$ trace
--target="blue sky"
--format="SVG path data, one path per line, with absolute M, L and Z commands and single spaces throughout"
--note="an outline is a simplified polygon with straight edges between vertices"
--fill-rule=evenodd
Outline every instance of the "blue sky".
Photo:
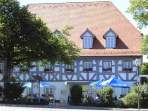
M 106 0 L 106 1 L 110 1 L 114 3 L 117 8 L 126 16 L 126 19 L 127 17 L 129 21 L 136 27 L 137 27 L 137 23 L 133 20 L 132 16 L 128 13 L 127 14 L 127 9 L 129 5 L 129 0 Z M 99 1 L 103 1 L 105 0 L 17 0 L 19 1 L 21 5 L 25 5 L 33 3 L 55 3 L 70 2 L 84 2 Z M 147 34 L 148 34 L 148 26 L 147 28 L 143 28 L 141 31 L 142 33 Z

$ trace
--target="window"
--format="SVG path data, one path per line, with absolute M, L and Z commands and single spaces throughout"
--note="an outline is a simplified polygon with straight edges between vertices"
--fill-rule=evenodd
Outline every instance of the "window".
M 44 94 L 47 95 L 49 94 L 49 88 L 45 87 L 44 90 Z
M 58 30 L 56 29 L 53 33 L 55 37 L 59 37 L 63 34 Z
M 91 33 L 91 30 L 90 32 L 88 28 L 81 36 L 81 37 L 83 40 L 83 48 L 88 49 L 92 48 L 93 46 L 93 42 L 94 34 Z
M 46 64 L 44 68 L 44 71 L 47 72 L 53 72 L 54 71 L 54 67 L 53 64 Z
M 3 65 L 4 64 L 0 63 L 0 73 L 2 73 L 3 69 Z
M 92 48 L 93 41 L 92 37 L 85 37 L 83 40 L 83 48 L 88 49 Z
M 112 61 L 104 61 L 103 64 L 103 71 L 108 72 L 112 72 Z
M 123 61 L 123 71 L 130 71 L 128 72 L 132 71 L 132 62 L 130 61 Z
M 74 72 L 74 65 L 72 64 L 68 65 L 70 64 L 66 64 L 65 67 L 65 71 L 68 72 Z
M 83 67 L 83 71 L 92 71 L 93 66 L 91 61 L 84 61 Z
M 110 28 L 104 35 L 104 36 L 106 40 L 106 48 L 116 48 L 116 38 L 117 36 L 115 32 Z
M 106 37 L 106 48 L 115 48 L 116 46 L 116 39 L 113 35 L 113 37 Z

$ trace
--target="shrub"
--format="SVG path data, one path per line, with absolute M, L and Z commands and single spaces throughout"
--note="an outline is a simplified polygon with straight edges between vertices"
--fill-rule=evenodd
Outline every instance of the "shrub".
M 83 105 L 89 106 L 93 106 L 95 102 L 93 98 L 94 97 L 89 96 L 85 96 L 83 99 Z
M 137 107 L 138 103 L 138 86 L 134 86 L 130 92 L 131 93 L 128 93 L 123 99 L 122 97 L 123 102 L 126 107 Z M 147 107 L 148 105 L 147 100 L 148 102 L 148 93 L 146 87 L 148 86 L 144 84 L 145 85 L 140 85 L 139 90 L 140 88 L 140 93 L 139 91 L 140 95 L 140 106 L 143 107 Z
M 120 100 L 116 100 L 114 103 L 115 106 L 121 108 L 125 107 L 123 101 L 119 99 Z
M 70 103 L 75 105 L 79 105 L 82 101 L 82 87 L 79 85 L 73 85 L 70 90 L 71 94 Z
M 128 94 L 122 99 L 125 106 L 128 107 L 137 107 L 138 103 L 138 96 L 135 92 L 131 92 Z
M 113 96 L 113 91 L 111 87 L 104 87 L 104 88 L 98 91 L 97 92 L 98 96 L 99 94 L 100 101 L 100 105 L 103 106 L 112 106 L 113 104 L 113 99 L 112 94 Z
M 141 74 L 148 74 L 148 63 L 144 63 L 141 67 Z
M 4 98 L 5 101 L 16 101 L 16 100 L 21 98 L 22 96 L 22 94 L 24 90 L 23 84 L 18 82 L 16 82 L 16 81 L 13 77 L 12 80 L 9 82 L 5 83 L 5 86 L 3 90 Z

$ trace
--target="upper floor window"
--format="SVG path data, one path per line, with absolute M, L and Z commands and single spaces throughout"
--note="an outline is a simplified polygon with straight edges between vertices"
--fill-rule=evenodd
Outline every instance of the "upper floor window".
M 122 70 L 125 71 L 132 71 L 132 61 L 123 61 L 123 66 Z
M 93 67 L 92 61 L 84 61 L 83 64 L 83 71 L 92 71 Z
M 116 48 L 116 39 L 117 35 L 111 28 L 104 34 L 104 38 L 106 39 L 106 48 Z
M 112 61 L 104 61 L 103 64 L 103 71 L 108 72 L 112 72 Z
M 44 69 L 45 72 L 53 72 L 54 70 L 54 65 L 49 63 L 47 64 L 45 64 Z
M 4 64 L 0 63 L 0 73 L 2 73 L 3 69 L 3 65 Z
M 95 37 L 93 33 L 88 29 L 86 29 L 86 30 L 81 36 L 81 37 L 83 40 L 83 48 L 88 49 L 92 48 L 93 46 L 93 38 Z
M 74 64 L 66 64 L 65 67 L 65 71 L 68 72 L 74 72 Z

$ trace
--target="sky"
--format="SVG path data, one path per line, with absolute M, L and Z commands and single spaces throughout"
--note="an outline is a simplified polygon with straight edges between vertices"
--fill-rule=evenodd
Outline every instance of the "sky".
M 127 12 L 127 10 L 129 6 L 130 5 L 129 0 L 17 0 L 19 1 L 21 5 L 25 5 L 35 3 L 56 3 L 71 2 L 84 2 L 99 1 L 110 1 L 114 3 L 114 4 L 123 14 L 134 26 L 138 28 L 138 26 L 136 22 L 132 17 L 132 15 Z M 138 29 L 142 32 L 140 33 L 143 33 L 144 35 L 148 34 L 148 25 L 147 27 L 142 29 L 143 30 Z

